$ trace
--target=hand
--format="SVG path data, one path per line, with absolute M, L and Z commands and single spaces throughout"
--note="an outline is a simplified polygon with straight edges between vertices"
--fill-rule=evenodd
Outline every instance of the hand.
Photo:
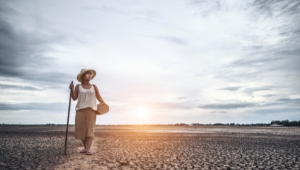
M 74 84 L 72 82 L 69 87 L 72 91 L 74 88 Z

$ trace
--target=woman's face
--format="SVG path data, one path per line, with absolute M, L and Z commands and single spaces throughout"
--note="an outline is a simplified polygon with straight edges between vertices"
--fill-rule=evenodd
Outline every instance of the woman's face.
M 90 81 L 92 77 L 92 73 L 90 71 L 86 72 L 85 74 L 83 74 L 82 78 L 85 80 Z

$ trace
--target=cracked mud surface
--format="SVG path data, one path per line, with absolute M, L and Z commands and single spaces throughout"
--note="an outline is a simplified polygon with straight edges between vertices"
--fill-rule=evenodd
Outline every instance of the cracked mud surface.
M 92 147 L 93 155 L 86 155 L 78 152 L 83 148 L 81 142 L 73 138 L 73 128 L 70 128 L 68 143 L 68 154 L 64 156 L 64 138 L 65 140 L 64 126 L 33 126 L 29 127 L 9 126 L 0 126 L 0 169 L 300 169 L 300 128 L 294 128 L 278 127 L 274 128 L 266 127 L 183 127 L 136 127 L 114 126 L 98 126 L 95 135 L 96 136 Z

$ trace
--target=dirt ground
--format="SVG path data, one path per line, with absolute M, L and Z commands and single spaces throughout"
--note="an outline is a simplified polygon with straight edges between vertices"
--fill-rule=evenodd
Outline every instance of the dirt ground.
M 97 126 L 95 136 L 96 136 L 92 147 L 93 155 L 87 155 L 79 153 L 82 148 L 81 141 L 74 139 L 74 126 L 70 126 L 69 133 L 67 155 L 64 155 L 65 126 L 27 126 L 23 125 L 17 126 L 7 126 L 2 125 L 0 128 L 0 169 L 295 169 L 300 170 L 300 128 L 292 127 L 263 127 L 219 126 L 106 126 Z

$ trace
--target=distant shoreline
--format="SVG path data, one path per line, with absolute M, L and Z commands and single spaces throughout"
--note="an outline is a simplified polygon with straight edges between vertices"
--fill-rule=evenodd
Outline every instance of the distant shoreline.
M 150 127 L 161 127 L 159 126 L 168 127 L 225 127 L 235 127 L 239 126 L 246 127 L 300 127 L 300 126 L 293 126 L 275 125 L 238 125 L 240 124 L 234 125 L 213 125 L 215 124 L 207 125 L 174 125 L 156 124 L 155 125 L 149 124 L 106 124 L 108 125 L 102 124 L 97 124 L 96 127 L 100 126 L 104 126 L 121 127 L 139 126 Z M 66 126 L 66 124 L 0 124 L 0 128 L 2 126 Z M 69 126 L 76 126 L 73 124 L 69 124 Z
M 188 126 L 265 126 L 277 127 L 284 126 L 290 126 L 288 127 L 295 126 L 299 126 L 300 128 L 300 120 L 295 120 L 291 121 L 287 120 L 273 120 L 269 123 L 253 123 L 249 124 L 239 123 L 232 123 L 234 122 L 228 123 L 205 123 L 207 124 L 199 123 L 184 123 L 164 124 L 96 124 L 96 126 L 181 126 L 179 127 Z M 66 124 L 56 124 L 52 123 L 42 124 L 20 124 L 22 123 L 16 124 L 12 124 L 2 123 L 0 126 L 45 126 L 66 126 Z M 69 124 L 70 126 L 74 126 L 74 124 Z

